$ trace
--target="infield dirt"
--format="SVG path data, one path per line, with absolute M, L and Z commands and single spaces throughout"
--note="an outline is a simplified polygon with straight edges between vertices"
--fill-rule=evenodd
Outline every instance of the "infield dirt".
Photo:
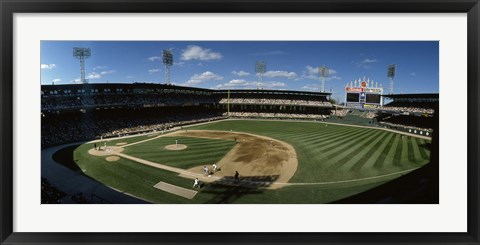
M 279 183 L 286 183 L 293 177 L 298 165 L 297 155 L 293 146 L 281 141 L 271 138 L 251 134 L 232 132 L 201 130 L 188 130 L 188 132 L 180 131 L 167 135 L 170 136 L 177 136 L 229 140 L 236 141 L 236 145 L 217 163 L 217 172 L 213 173 L 214 177 L 233 176 L 237 170 L 241 179 L 247 177 L 274 177 L 277 184 L 270 186 L 270 188 L 278 188 L 284 186 Z M 196 173 L 203 173 L 203 166 L 207 165 L 212 170 L 212 163 L 205 163 L 187 170 Z

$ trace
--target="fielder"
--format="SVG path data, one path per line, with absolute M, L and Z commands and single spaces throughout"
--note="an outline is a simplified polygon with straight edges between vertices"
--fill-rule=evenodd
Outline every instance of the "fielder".
M 200 188 L 200 186 L 198 178 L 195 178 L 193 186 L 193 188 L 197 188 L 196 187 Z
M 217 166 L 214 162 L 212 165 L 212 169 L 213 173 L 215 173 L 217 168 Z
M 209 174 L 209 170 L 207 166 L 205 165 L 203 169 L 204 170 L 204 174 L 207 175 Z

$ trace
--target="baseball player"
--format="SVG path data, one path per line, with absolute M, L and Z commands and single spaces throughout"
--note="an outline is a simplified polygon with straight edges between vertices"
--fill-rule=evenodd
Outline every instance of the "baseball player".
M 239 175 L 238 171 L 235 171 L 234 180 L 235 183 L 238 183 L 239 181 Z
M 205 165 L 203 169 L 204 169 L 204 174 L 207 175 L 209 174 L 209 170 L 207 166 Z
M 193 188 L 197 188 L 196 187 L 200 188 L 199 179 L 197 178 L 195 178 L 193 186 Z
M 214 162 L 212 165 L 212 169 L 213 173 L 215 173 L 217 168 L 217 166 Z

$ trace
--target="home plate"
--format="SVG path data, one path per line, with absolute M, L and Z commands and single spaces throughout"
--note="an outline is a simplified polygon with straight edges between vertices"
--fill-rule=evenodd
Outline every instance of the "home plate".
M 183 198 L 193 199 L 194 197 L 198 192 L 192 190 L 177 186 L 164 182 L 162 182 L 162 181 L 153 186 L 156 188 L 164 191 L 170 193 L 180 196 L 185 197 Z

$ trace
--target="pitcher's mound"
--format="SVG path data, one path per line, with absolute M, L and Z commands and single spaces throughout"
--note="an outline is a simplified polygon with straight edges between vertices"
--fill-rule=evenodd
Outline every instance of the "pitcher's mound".
M 173 145 L 169 145 L 165 146 L 165 149 L 170 150 L 183 150 L 187 148 L 187 145 L 181 144 L 171 144 Z

